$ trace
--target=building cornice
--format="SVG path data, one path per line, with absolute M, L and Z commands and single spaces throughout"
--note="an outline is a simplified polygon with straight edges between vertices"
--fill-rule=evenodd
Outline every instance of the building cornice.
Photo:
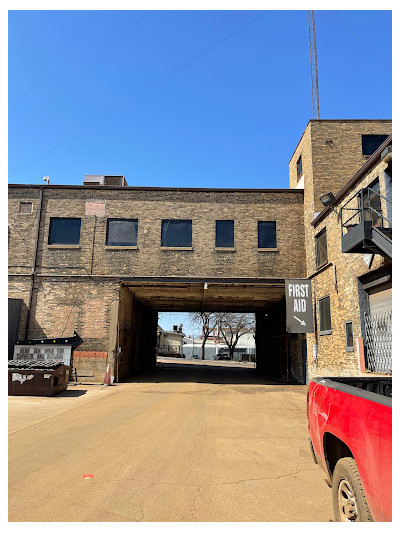
M 234 193 L 238 192 L 243 193 L 269 193 L 284 194 L 289 193 L 304 194 L 303 189 L 264 189 L 260 188 L 256 189 L 248 188 L 197 188 L 175 187 L 145 187 L 123 186 L 114 186 L 66 185 L 52 185 L 30 184 L 8 184 L 9 189 L 17 188 L 38 189 L 43 188 L 43 190 L 65 189 L 72 190 L 94 190 L 98 191 L 109 190 L 145 192 L 159 191 L 172 192 L 197 192 Z

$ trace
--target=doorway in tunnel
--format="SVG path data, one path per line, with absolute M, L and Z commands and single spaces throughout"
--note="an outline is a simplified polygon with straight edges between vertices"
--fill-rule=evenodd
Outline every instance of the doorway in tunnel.
M 117 339 L 114 360 L 116 381 L 125 381 L 141 374 L 154 370 L 169 358 L 171 363 L 226 365 L 248 366 L 261 377 L 288 382 L 303 383 L 302 335 L 289 335 L 286 331 L 284 280 L 186 280 L 134 279 L 121 282 L 118 314 Z M 228 317 L 248 317 L 245 327 L 247 337 L 246 342 L 238 342 L 233 350 L 223 333 L 224 326 L 229 329 Z M 211 337 L 202 349 L 204 337 L 201 320 L 204 315 L 220 318 L 219 324 L 212 324 Z

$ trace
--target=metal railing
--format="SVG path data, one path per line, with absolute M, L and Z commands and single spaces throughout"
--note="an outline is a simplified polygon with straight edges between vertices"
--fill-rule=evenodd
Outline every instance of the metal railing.
M 384 216 L 381 208 L 378 210 L 371 206 L 371 199 L 376 201 L 377 197 L 385 202 L 386 206 L 392 202 L 379 193 L 370 188 L 365 188 L 360 190 L 345 203 L 340 210 L 340 217 L 342 236 L 357 225 L 366 221 L 371 221 L 373 226 L 384 228 L 392 228 L 392 220 Z

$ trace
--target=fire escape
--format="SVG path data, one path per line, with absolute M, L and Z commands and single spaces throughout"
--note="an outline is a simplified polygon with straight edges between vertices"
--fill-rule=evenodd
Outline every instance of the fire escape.
M 367 187 L 359 191 L 344 204 L 340 210 L 340 214 L 342 237 L 342 252 L 345 253 L 379 254 L 390 259 L 392 258 L 392 239 L 391 202 L 374 189 Z M 385 206 L 385 211 L 381 208 Z
M 391 221 L 392 205 L 390 201 L 379 193 L 379 183 L 360 190 L 341 207 L 340 214 L 342 237 L 342 253 L 378 254 L 386 258 L 392 258 L 392 225 Z M 370 310 L 364 313 L 365 326 L 366 366 L 369 371 L 381 373 L 390 373 L 392 369 L 392 313 L 391 309 L 387 311 L 371 313 Z

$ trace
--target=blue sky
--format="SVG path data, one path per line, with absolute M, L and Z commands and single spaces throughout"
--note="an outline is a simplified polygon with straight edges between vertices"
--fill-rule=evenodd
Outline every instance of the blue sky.
M 312 113 L 307 18 L 305 11 L 9 11 L 9 181 L 13 183 L 42 183 L 43 175 L 50 175 L 52 184 L 81 184 L 84 174 L 123 174 L 130 185 L 148 186 L 243 187 L 288 187 L 288 161 Z M 321 118 L 391 118 L 391 11 L 315 11 L 316 18 Z

